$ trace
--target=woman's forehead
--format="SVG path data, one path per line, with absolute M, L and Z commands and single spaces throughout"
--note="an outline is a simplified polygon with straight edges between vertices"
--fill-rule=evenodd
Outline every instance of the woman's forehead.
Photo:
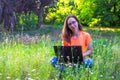
M 68 18 L 68 22 L 75 21 L 77 20 L 73 17 L 69 17 L 71 18 Z

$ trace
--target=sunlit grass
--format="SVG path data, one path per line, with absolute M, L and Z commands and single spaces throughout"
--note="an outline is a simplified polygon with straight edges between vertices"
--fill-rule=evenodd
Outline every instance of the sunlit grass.
M 59 70 L 58 70 L 51 65 L 49 61 L 51 57 L 55 56 L 55 54 L 53 48 L 54 45 L 61 45 L 61 40 L 59 36 L 59 34 L 57 34 L 57 38 L 59 39 L 52 39 L 55 37 L 48 35 L 44 35 L 40 36 L 32 37 L 28 35 L 26 36 L 9 38 L 10 37 L 5 37 L 3 41 L 0 44 L 0 80 L 43 80 L 58 80 L 59 76 Z M 120 45 L 119 36 L 108 36 L 114 38 L 110 40 L 110 39 L 103 37 L 99 31 L 90 31 L 90 33 L 93 39 L 93 52 L 91 58 L 93 59 L 94 63 L 94 65 L 92 69 L 91 70 L 92 72 L 93 73 L 88 75 L 88 69 L 81 66 L 80 70 L 78 71 L 76 68 L 76 75 L 74 75 L 73 70 L 71 67 L 66 67 L 66 72 L 62 74 L 62 79 L 65 80 L 119 80 L 120 78 L 120 54 L 119 55 Z M 87 32 L 89 30 L 88 28 Z
M 1 77 L 0 75 L 1 80 L 6 80 L 7 77 L 11 78 L 12 80 L 15 79 L 19 78 L 23 80 L 24 79 L 28 77 L 33 78 L 38 78 L 42 79 L 44 75 L 47 79 L 49 77 L 49 73 L 47 77 L 45 72 L 49 72 L 50 68 L 49 60 L 53 51 L 50 50 L 52 49 L 50 49 L 53 44 L 50 43 L 48 39 L 43 36 L 43 38 L 42 36 L 40 41 L 36 44 L 25 44 L 20 42 L 5 40 L 5 41 L 1 43 L 0 48 L 0 66 L 1 64 L 0 69 L 1 67 L 0 71 Z
M 94 30 L 107 31 L 116 32 L 120 31 L 120 28 L 107 28 L 109 27 L 105 28 L 101 27 L 102 28 L 89 28 L 93 30 Z

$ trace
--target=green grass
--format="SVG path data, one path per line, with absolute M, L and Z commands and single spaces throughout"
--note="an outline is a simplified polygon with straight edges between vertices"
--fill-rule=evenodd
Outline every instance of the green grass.
M 30 79 L 37 80 L 58 80 L 59 74 L 59 70 L 53 68 L 49 61 L 51 57 L 52 57 L 55 55 L 53 49 L 53 45 L 61 45 L 61 40 L 60 35 L 61 28 L 57 28 L 51 27 L 47 26 L 49 27 L 40 28 L 42 29 L 36 31 L 32 33 L 28 32 L 27 32 L 23 34 L 33 35 L 24 39 L 19 36 L 23 36 L 22 37 L 25 35 L 17 34 L 16 32 L 3 34 L 1 32 L 1 35 L 5 36 L 1 42 L 0 45 L 0 80 L 24 80 L 28 78 Z M 91 35 L 93 39 L 93 52 L 91 58 L 93 59 L 94 63 L 94 65 L 92 69 L 91 69 L 93 73 L 88 75 L 88 68 L 85 68 L 82 66 L 79 71 L 76 69 L 75 68 L 76 73 L 76 77 L 74 74 L 72 68 L 68 67 L 64 68 L 66 69 L 66 72 L 62 74 L 62 80 L 119 80 L 120 78 L 120 56 L 119 52 L 120 48 L 120 43 L 118 34 L 120 34 L 120 32 L 119 31 L 111 32 L 113 31 L 108 31 L 94 30 L 86 28 L 85 30 L 89 32 L 90 32 Z M 10 37 L 13 33 L 15 33 L 14 36 Z M 55 34 L 54 32 L 58 32 L 59 34 Z M 37 39 L 33 36 L 37 35 Z M 20 35 L 18 36 L 16 38 L 16 35 Z

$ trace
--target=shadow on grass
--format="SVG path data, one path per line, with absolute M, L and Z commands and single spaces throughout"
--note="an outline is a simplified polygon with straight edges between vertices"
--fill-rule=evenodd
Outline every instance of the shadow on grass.
M 14 32 L 8 31 L 4 31 L 2 32 L 1 30 L 0 35 L 0 37 L 3 37 L 5 35 L 12 35 L 13 36 L 18 35 L 22 35 L 23 36 L 27 34 L 31 36 L 39 35 L 38 36 L 46 35 L 57 36 L 55 38 L 59 36 L 61 33 L 62 27 L 64 26 L 60 25 L 59 26 L 47 25 L 43 25 L 42 27 L 36 30 L 26 31 L 12 31 Z M 115 37 L 120 37 L 119 34 L 120 36 L 120 28 L 101 28 L 97 27 L 93 28 L 83 27 L 83 29 L 91 34 L 91 36 L 97 38 L 102 37 L 108 39 L 113 39 Z
M 115 38 L 116 37 L 120 37 L 119 34 L 120 36 L 120 28 L 86 28 L 84 29 L 92 35 L 92 36 L 97 38 L 102 37 L 107 39 L 111 39 L 110 40 Z

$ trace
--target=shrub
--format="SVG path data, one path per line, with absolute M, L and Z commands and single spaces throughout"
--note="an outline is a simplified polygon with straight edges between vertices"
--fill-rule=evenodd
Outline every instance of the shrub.
M 38 19 L 37 15 L 36 15 L 33 13 L 29 14 L 26 14 L 28 15 L 22 14 L 23 15 L 18 14 L 17 18 L 18 16 L 18 22 L 16 24 L 16 30 L 19 30 L 17 31 L 22 30 L 32 30 L 37 28 Z

